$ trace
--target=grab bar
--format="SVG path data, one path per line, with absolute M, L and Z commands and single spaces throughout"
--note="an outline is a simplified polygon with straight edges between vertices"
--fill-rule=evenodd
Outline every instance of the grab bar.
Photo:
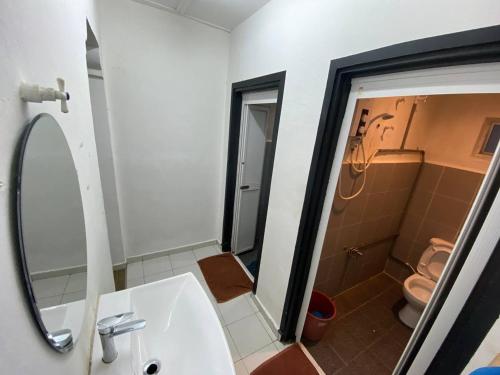
M 345 247 L 344 250 L 349 253 L 352 253 L 353 249 L 358 250 L 354 252 L 361 256 L 362 254 L 359 250 L 361 250 L 379 245 L 379 244 L 395 239 L 399 236 L 399 234 L 395 234 L 376 241 L 371 243 L 358 246 L 353 246 Z M 358 254 L 358 252 L 357 251 L 359 251 L 360 254 Z

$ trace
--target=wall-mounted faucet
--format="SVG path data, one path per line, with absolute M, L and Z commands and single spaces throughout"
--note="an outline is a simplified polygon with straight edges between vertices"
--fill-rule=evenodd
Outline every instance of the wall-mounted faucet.
M 358 249 L 360 248 L 354 247 L 347 247 L 349 248 L 345 248 L 345 252 L 346 251 L 348 255 L 355 256 L 361 256 L 364 254 Z
M 73 347 L 73 340 L 72 333 L 70 329 L 62 329 L 54 331 L 48 332 L 47 337 L 53 346 L 57 348 L 60 352 L 66 352 L 70 351 Z
M 20 88 L 20 96 L 23 101 L 28 102 L 41 103 L 45 101 L 53 101 L 60 100 L 61 104 L 61 112 L 68 113 L 67 101 L 70 99 L 69 93 L 65 91 L 65 81 L 61 78 L 57 78 L 58 89 L 42 87 L 36 84 L 30 84 L 23 82 Z
M 133 312 L 127 312 L 102 319 L 98 321 L 97 326 L 101 341 L 103 351 L 103 355 L 102 359 L 104 363 L 111 363 L 117 358 L 118 354 L 114 341 L 114 336 L 115 336 L 131 332 L 145 328 L 146 324 L 146 320 L 141 319 L 130 321 L 134 314 Z

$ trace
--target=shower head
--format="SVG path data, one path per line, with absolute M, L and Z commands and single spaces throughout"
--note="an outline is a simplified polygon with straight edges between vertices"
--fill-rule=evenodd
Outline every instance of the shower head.
M 372 119 L 370 120 L 369 124 L 371 124 L 377 120 L 379 119 L 384 120 L 389 120 L 395 117 L 394 116 L 394 115 L 387 113 L 383 113 L 381 114 L 376 116 Z

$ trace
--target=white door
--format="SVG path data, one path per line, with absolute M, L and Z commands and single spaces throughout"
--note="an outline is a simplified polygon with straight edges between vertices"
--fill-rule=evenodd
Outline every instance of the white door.
M 263 166 L 266 143 L 266 129 L 269 122 L 270 111 L 267 107 L 247 104 L 243 103 L 241 124 L 237 180 L 235 196 L 235 202 L 234 219 L 232 241 L 232 250 L 236 254 L 253 249 L 255 240 Z

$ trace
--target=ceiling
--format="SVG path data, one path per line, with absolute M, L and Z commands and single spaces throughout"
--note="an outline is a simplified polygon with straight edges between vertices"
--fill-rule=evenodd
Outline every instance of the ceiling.
M 223 30 L 230 31 L 271 0 L 134 0 L 135 1 L 147 5 L 170 11 Z

